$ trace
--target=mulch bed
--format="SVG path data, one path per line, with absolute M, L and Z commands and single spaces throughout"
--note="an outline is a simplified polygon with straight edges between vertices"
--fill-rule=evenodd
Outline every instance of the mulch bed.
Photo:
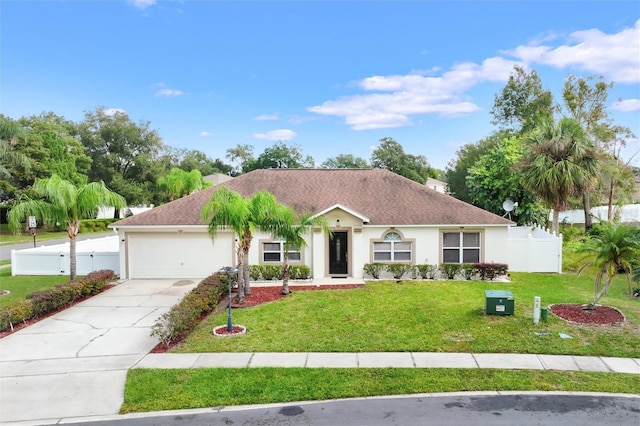
M 614 308 L 606 306 L 597 305 L 592 309 L 585 309 L 587 305 L 575 304 L 556 304 L 549 307 L 550 312 L 556 316 L 573 323 L 584 324 L 607 325 L 618 324 L 625 321 L 625 317 L 621 312 Z
M 42 315 L 30 319 L 24 322 L 22 322 L 13 325 L 13 330 L 10 328 L 0 332 L 0 339 L 38 322 L 55 314 L 95 296 L 95 294 L 94 295 L 85 296 L 76 300 L 70 304 L 58 309 Z M 114 284 L 108 284 L 99 292 L 97 294 L 101 293 L 115 286 Z

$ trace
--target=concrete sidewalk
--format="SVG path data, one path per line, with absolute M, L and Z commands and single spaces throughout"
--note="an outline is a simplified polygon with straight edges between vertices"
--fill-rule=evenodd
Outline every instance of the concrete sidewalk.
M 482 354 L 460 353 L 426 353 L 410 352 L 394 353 L 390 352 L 364 353 L 313 353 L 228 353 L 148 354 L 137 363 L 134 368 L 194 368 L 211 367 L 234 368 L 279 367 L 331 368 L 476 368 L 554 370 L 600 372 L 640 374 L 640 359 L 604 357 L 525 354 Z

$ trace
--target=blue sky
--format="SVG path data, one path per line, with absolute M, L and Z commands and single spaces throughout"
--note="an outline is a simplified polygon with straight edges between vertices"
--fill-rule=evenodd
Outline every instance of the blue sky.
M 3 0 L 0 4 L 0 112 L 12 118 L 51 111 L 77 122 L 98 106 L 126 112 L 133 121 L 148 120 L 170 147 L 196 149 L 225 161 L 226 150 L 241 144 L 253 145 L 256 156 L 279 139 L 299 145 L 303 153 L 312 156 L 318 164 L 339 154 L 351 154 L 368 159 L 382 137 L 393 137 L 410 154 L 426 156 L 431 165 L 444 169 L 459 147 L 488 136 L 494 129 L 489 111 L 515 64 L 536 70 L 558 101 L 566 75 L 601 76 L 616 83 L 609 96 L 609 110 L 616 123 L 629 127 L 640 138 L 640 2 L 634 1 L 417 1 L 395 2 L 369 1 L 171 1 L 167 0 L 57 1 Z M 640 149 L 639 138 L 627 141 L 626 158 Z M 640 166 L 640 153 L 631 163 Z

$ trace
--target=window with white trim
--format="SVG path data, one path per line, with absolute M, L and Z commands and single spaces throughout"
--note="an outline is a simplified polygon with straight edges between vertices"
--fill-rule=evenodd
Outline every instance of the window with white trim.
M 381 241 L 375 242 L 373 244 L 373 258 L 375 262 L 412 262 L 412 255 L 413 243 L 410 241 L 404 241 L 398 232 L 388 232 Z
M 442 235 L 442 249 L 443 247 L 442 260 L 443 263 L 480 263 L 480 248 L 481 243 L 480 232 L 444 232 Z
M 262 243 L 262 261 L 265 263 L 279 263 L 283 262 L 284 258 L 284 241 L 272 241 Z M 299 247 L 290 247 L 288 252 L 289 262 L 296 263 L 301 261 L 301 253 Z

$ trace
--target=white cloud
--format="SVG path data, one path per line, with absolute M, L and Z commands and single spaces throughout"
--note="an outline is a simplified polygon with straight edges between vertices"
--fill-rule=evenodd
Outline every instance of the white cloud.
M 116 108 L 109 108 L 104 110 L 104 114 L 108 116 L 113 116 L 119 113 L 122 114 L 126 114 L 126 112 L 124 109 Z
M 129 0 L 129 2 L 139 9 L 146 9 L 146 8 L 154 5 L 157 4 L 157 0 Z
M 640 110 L 640 99 L 627 99 L 625 100 L 621 100 L 615 103 L 612 107 L 612 109 L 625 112 L 631 112 Z
M 481 65 L 469 62 L 457 64 L 439 76 L 427 76 L 416 74 L 367 77 L 357 84 L 367 92 L 391 92 L 389 93 L 375 93 L 345 97 L 335 100 L 327 101 L 320 105 L 307 108 L 311 112 L 326 115 L 332 115 L 344 117 L 346 123 L 356 130 L 403 127 L 411 125 L 411 115 L 433 114 L 443 116 L 452 116 L 468 114 L 480 110 L 477 105 L 466 99 L 464 92 L 479 83 L 485 81 L 506 81 L 513 68 L 518 62 L 497 57 L 486 59 Z M 431 74 L 438 69 L 433 68 Z
M 279 115 L 275 114 L 263 114 L 254 118 L 254 120 L 261 121 L 267 121 L 278 120 L 280 119 Z
M 607 34 L 597 29 L 592 29 L 573 32 L 568 36 L 565 44 L 556 47 L 541 45 L 520 46 L 505 52 L 527 63 L 549 65 L 561 69 L 573 67 L 601 75 L 618 83 L 640 83 L 640 20 L 636 20 L 634 27 L 624 29 L 616 33 Z
M 346 123 L 354 130 L 403 127 L 412 125 L 412 116 L 430 114 L 442 116 L 453 116 L 469 114 L 481 109 L 466 95 L 470 89 L 483 82 L 506 82 L 515 65 L 526 67 L 538 64 L 561 68 L 577 68 L 601 75 L 618 83 L 639 83 L 640 77 L 640 19 L 633 28 L 627 28 L 613 34 L 606 34 L 597 29 L 573 32 L 564 38 L 564 45 L 553 46 L 544 44 L 563 40 L 557 33 L 548 33 L 538 37 L 533 43 L 500 52 L 503 56 L 487 58 L 480 63 L 466 62 L 456 64 L 446 71 L 435 67 L 424 71 L 419 70 L 403 75 L 373 76 L 365 78 L 355 83 L 354 87 L 359 88 L 366 93 L 326 101 L 319 105 L 308 107 L 308 111 L 323 115 L 343 117 Z M 637 108 L 636 104 L 630 100 L 620 104 L 616 108 Z
M 298 135 L 294 131 L 287 129 L 278 129 L 262 133 L 254 133 L 252 136 L 257 139 L 270 140 L 280 140 L 284 141 L 293 139 Z
M 183 91 L 179 90 L 171 89 L 167 88 L 163 88 L 155 92 L 154 96 L 157 97 L 176 97 L 180 96 L 184 94 Z
M 211 136 L 214 134 L 208 131 L 201 131 L 200 134 L 200 136 L 205 137 Z

